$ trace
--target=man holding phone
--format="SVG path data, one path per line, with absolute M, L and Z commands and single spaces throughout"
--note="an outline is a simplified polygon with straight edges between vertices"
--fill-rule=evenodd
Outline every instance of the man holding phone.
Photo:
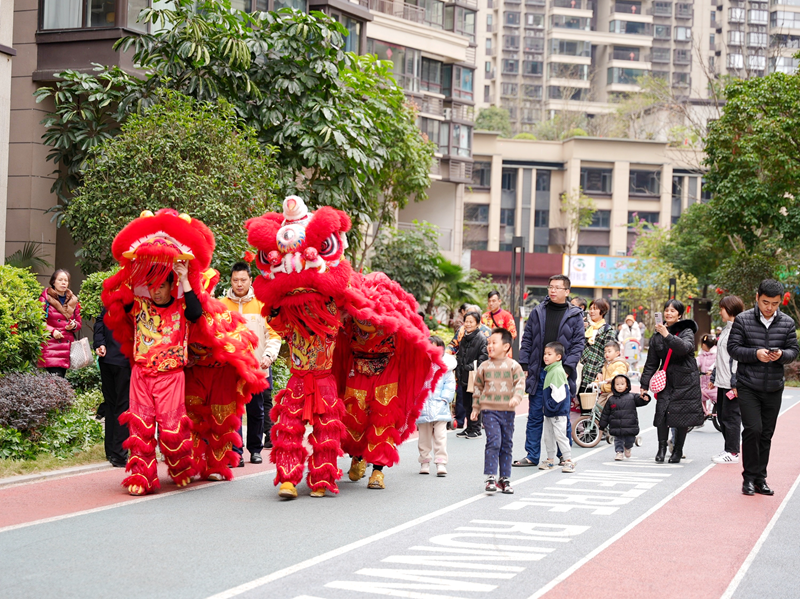
M 761 281 L 757 293 L 755 307 L 736 316 L 728 340 L 728 351 L 733 359 L 738 360 L 737 389 L 743 426 L 742 441 L 743 484 L 742 493 L 751 497 L 756 493 L 773 496 L 774 492 L 768 485 L 766 480 L 771 442 L 780 410 L 784 383 L 784 365 L 797 359 L 799 349 L 793 319 L 779 310 L 784 288 L 780 282 L 771 279 Z

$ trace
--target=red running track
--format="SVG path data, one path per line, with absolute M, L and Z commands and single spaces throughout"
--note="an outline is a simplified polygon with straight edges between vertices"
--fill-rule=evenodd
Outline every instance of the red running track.
M 758 495 L 748 497 L 741 494 L 741 465 L 716 465 L 654 513 L 574 572 L 549 592 L 543 595 L 544 599 L 570 599 L 583 596 L 588 588 L 606 588 L 613 596 L 676 599 L 722 596 L 750 553 L 800 473 L 800 462 L 796 456 L 796 432 L 800 426 L 800 408 L 795 406 L 780 417 L 773 439 L 767 480 L 776 494 L 770 497 Z

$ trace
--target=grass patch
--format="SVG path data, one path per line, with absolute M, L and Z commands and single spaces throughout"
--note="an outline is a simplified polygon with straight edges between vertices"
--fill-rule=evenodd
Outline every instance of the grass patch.
M 44 472 L 89 464 L 106 462 L 104 445 L 100 443 L 91 447 L 87 450 L 77 452 L 66 458 L 59 458 L 46 453 L 40 454 L 35 459 L 25 460 L 0 459 L 0 478 Z

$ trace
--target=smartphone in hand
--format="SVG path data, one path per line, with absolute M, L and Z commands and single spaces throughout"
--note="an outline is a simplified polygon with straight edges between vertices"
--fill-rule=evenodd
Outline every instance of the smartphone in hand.
M 655 312 L 654 315 L 655 324 L 658 325 L 663 324 L 663 314 L 660 312 Z

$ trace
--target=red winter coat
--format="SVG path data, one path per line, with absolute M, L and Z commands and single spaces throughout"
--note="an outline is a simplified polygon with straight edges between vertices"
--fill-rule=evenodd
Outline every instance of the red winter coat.
M 50 338 L 42 345 L 42 356 L 38 363 L 39 368 L 55 367 L 70 368 L 70 347 L 75 338 L 75 332 L 81 328 L 82 323 L 78 298 L 67 289 L 67 302 L 62 306 L 53 288 L 45 288 L 40 297 L 46 317 L 46 325 Z M 69 323 L 70 319 L 74 319 L 77 323 L 77 329 L 69 331 L 65 328 Z M 62 332 L 64 338 L 56 339 L 51 336 L 56 329 Z

